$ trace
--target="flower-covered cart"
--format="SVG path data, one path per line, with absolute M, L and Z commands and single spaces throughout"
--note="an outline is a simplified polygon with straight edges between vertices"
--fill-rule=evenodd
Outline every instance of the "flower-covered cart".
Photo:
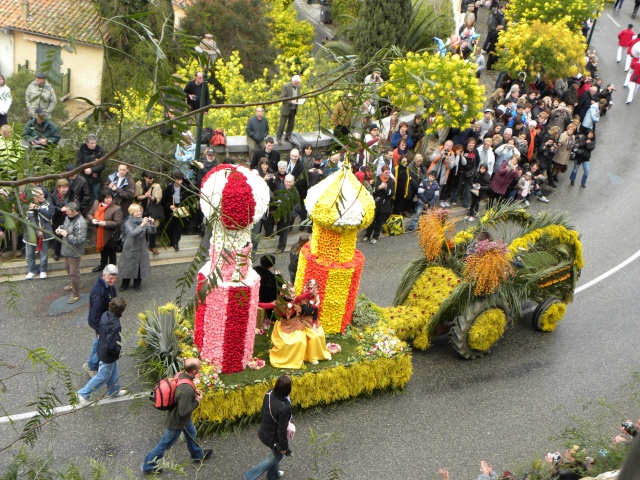
M 573 229 L 565 214 L 541 213 L 537 215 L 530 215 L 518 205 L 507 204 L 488 211 L 476 225 L 454 234 L 455 223 L 449 219 L 448 211 L 440 209 L 432 210 L 421 218 L 418 236 L 425 256 L 411 262 L 404 273 L 392 306 L 383 310 L 389 325 L 402 340 L 412 339 L 414 348 L 427 349 L 435 336 L 447 333 L 453 349 L 464 358 L 471 359 L 483 356 L 495 345 L 515 318 L 520 318 L 525 310 L 531 314 L 533 327 L 542 332 L 552 332 L 566 312 L 567 303 L 571 302 L 580 272 L 584 264 L 579 233 Z M 492 233 L 504 232 L 502 240 L 493 240 Z

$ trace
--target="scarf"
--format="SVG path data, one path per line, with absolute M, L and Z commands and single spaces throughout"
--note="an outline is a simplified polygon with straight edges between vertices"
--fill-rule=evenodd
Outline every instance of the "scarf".
M 97 252 L 101 252 L 105 245 L 104 239 L 105 229 L 103 226 L 97 226 L 96 249 Z M 94 219 L 104 222 L 105 212 L 108 207 L 109 206 L 101 203 L 98 208 L 98 209 L 94 215 Z

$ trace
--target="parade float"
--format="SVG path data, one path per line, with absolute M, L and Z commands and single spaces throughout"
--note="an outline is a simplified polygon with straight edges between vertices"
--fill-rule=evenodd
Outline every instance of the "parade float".
M 496 344 L 510 325 L 528 311 L 534 328 L 543 332 L 554 331 L 571 301 L 584 262 L 579 234 L 568 221 L 566 214 L 543 212 L 532 216 L 517 204 L 503 204 L 490 210 L 471 228 L 454 233 L 455 222 L 449 218 L 448 210 L 434 209 L 421 217 L 418 236 L 424 255 L 410 263 L 404 273 L 392 306 L 382 310 L 389 326 L 402 340 L 412 340 L 414 348 L 427 349 L 435 337 L 446 334 L 454 350 L 464 358 L 471 359 L 483 356 Z
M 300 370 L 278 369 L 269 364 L 272 328 L 256 321 L 259 277 L 251 266 L 251 227 L 266 211 L 269 205 L 269 192 L 265 182 L 245 167 L 225 164 L 215 168 L 203 179 L 200 204 L 212 232 L 208 260 L 197 274 L 197 302 L 193 319 L 173 303 L 140 314 L 139 342 L 136 353 L 141 371 L 151 382 L 180 370 L 180 361 L 188 357 L 198 357 L 202 363 L 201 374 L 197 381 L 205 394 L 193 420 L 208 432 L 258 418 L 264 395 L 279 375 L 285 372 L 294 378 L 295 392 L 291 399 L 295 408 L 306 408 L 324 405 L 382 391 L 402 389 L 412 375 L 411 355 L 406 343 L 398 339 L 386 323 L 382 311 L 373 305 L 359 316 L 354 314 L 364 257 L 356 248 L 356 233 L 370 224 L 374 217 L 375 205 L 372 196 L 358 181 L 346 165 L 308 191 L 306 206 L 313 225 L 311 241 L 302 249 L 296 279 L 298 294 L 311 278 L 317 282 L 321 299 L 319 319 L 327 335 L 327 347 L 333 358 L 315 365 L 307 363 Z M 360 318 L 358 325 L 351 325 L 353 318 Z

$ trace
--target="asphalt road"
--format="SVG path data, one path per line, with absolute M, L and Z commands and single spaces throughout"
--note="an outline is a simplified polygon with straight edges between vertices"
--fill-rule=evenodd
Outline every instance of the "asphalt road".
M 638 366 L 637 341 L 640 332 L 637 311 L 640 306 L 635 283 L 640 276 L 640 265 L 636 261 L 609 278 L 578 294 L 557 331 L 552 334 L 535 333 L 524 321 L 512 328 L 490 356 L 473 362 L 458 359 L 443 339 L 426 352 L 413 352 L 414 374 L 404 394 L 377 396 L 298 415 L 293 457 L 282 462 L 288 479 L 312 478 L 311 448 L 307 444 L 310 431 L 341 433 L 342 439 L 330 448 L 333 464 L 341 468 L 349 479 L 412 479 L 435 478 L 438 467 L 449 467 L 453 480 L 475 478 L 480 459 L 485 459 L 499 470 L 512 469 L 528 459 L 561 446 L 554 438 L 568 421 L 567 413 L 580 413 L 582 401 L 604 397 L 620 405 L 629 417 L 637 418 L 639 413 L 624 386 Z M 568 172 L 546 206 L 536 201 L 531 207 L 568 210 L 583 238 L 586 264 L 579 284 L 585 284 L 626 259 L 640 249 L 636 207 L 640 173 L 636 160 L 639 144 L 637 131 L 639 100 L 625 107 L 626 90 L 622 88 L 613 96 L 616 105 L 598 126 L 598 145 L 592 157 L 592 170 L 586 189 L 568 186 Z M 130 470 L 136 478 L 142 458 L 161 436 L 163 417 L 145 401 L 88 408 L 58 420 L 56 431 L 47 431 L 34 450 L 42 456 L 51 451 L 57 464 L 74 459 L 86 467 L 88 458 L 104 462 L 111 478 Z M 64 278 L 20 283 L 19 316 L 9 312 L 5 305 L 0 306 L 0 341 L 48 348 L 60 353 L 64 361 L 79 373 L 91 344 L 91 332 L 86 325 L 86 305 L 66 315 L 51 317 L 47 312 L 53 299 L 63 296 Z M 360 247 L 367 258 L 361 290 L 381 305 L 390 304 L 404 264 L 419 254 L 414 235 L 409 234 Z M 239 432 L 204 440 L 205 446 L 214 449 L 217 457 L 199 470 L 187 464 L 184 471 L 189 478 L 233 479 L 266 454 L 256 435 L 257 426 Z M 126 333 L 125 348 L 134 346 L 137 323 L 134 313 L 175 297 L 175 281 L 182 273 L 181 265 L 155 268 L 150 281 L 145 282 L 143 292 L 124 295 L 130 305 L 124 321 Z M 592 44 L 598 49 L 600 71 L 605 80 L 621 87 L 624 75 L 615 57 L 617 27 L 607 16 L 609 6 L 597 26 Z M 32 400 L 40 384 L 27 374 L 6 382 L 8 391 L 0 394 L 0 405 L 10 413 L 34 409 L 24 404 Z M 133 359 L 126 357 L 120 362 L 125 384 L 137 391 Z M 2 348 L 0 358 L 17 362 L 15 369 L 0 368 L 0 377 L 19 370 L 17 350 Z M 189 459 L 184 444 L 178 444 L 167 458 L 183 464 Z M 0 424 L 0 447 L 17 435 L 10 425 Z M 0 453 L 0 472 L 16 450 Z M 628 12 L 614 17 L 621 26 L 630 21 Z M 612 416 L 611 436 L 622 418 Z M 87 379 L 81 373 L 75 380 L 79 388 Z M 179 474 L 164 473 L 165 478 L 188 478 Z M 83 280 L 88 287 L 94 278 L 86 274 Z M 322 459 L 323 469 L 331 463 Z

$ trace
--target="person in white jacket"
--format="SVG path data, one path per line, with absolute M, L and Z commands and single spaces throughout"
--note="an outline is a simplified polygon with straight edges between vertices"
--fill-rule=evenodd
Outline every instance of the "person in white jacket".
M 12 103 L 12 97 L 10 88 L 6 85 L 6 81 L 4 76 L 0 74 L 0 127 L 8 123 L 7 115 Z

